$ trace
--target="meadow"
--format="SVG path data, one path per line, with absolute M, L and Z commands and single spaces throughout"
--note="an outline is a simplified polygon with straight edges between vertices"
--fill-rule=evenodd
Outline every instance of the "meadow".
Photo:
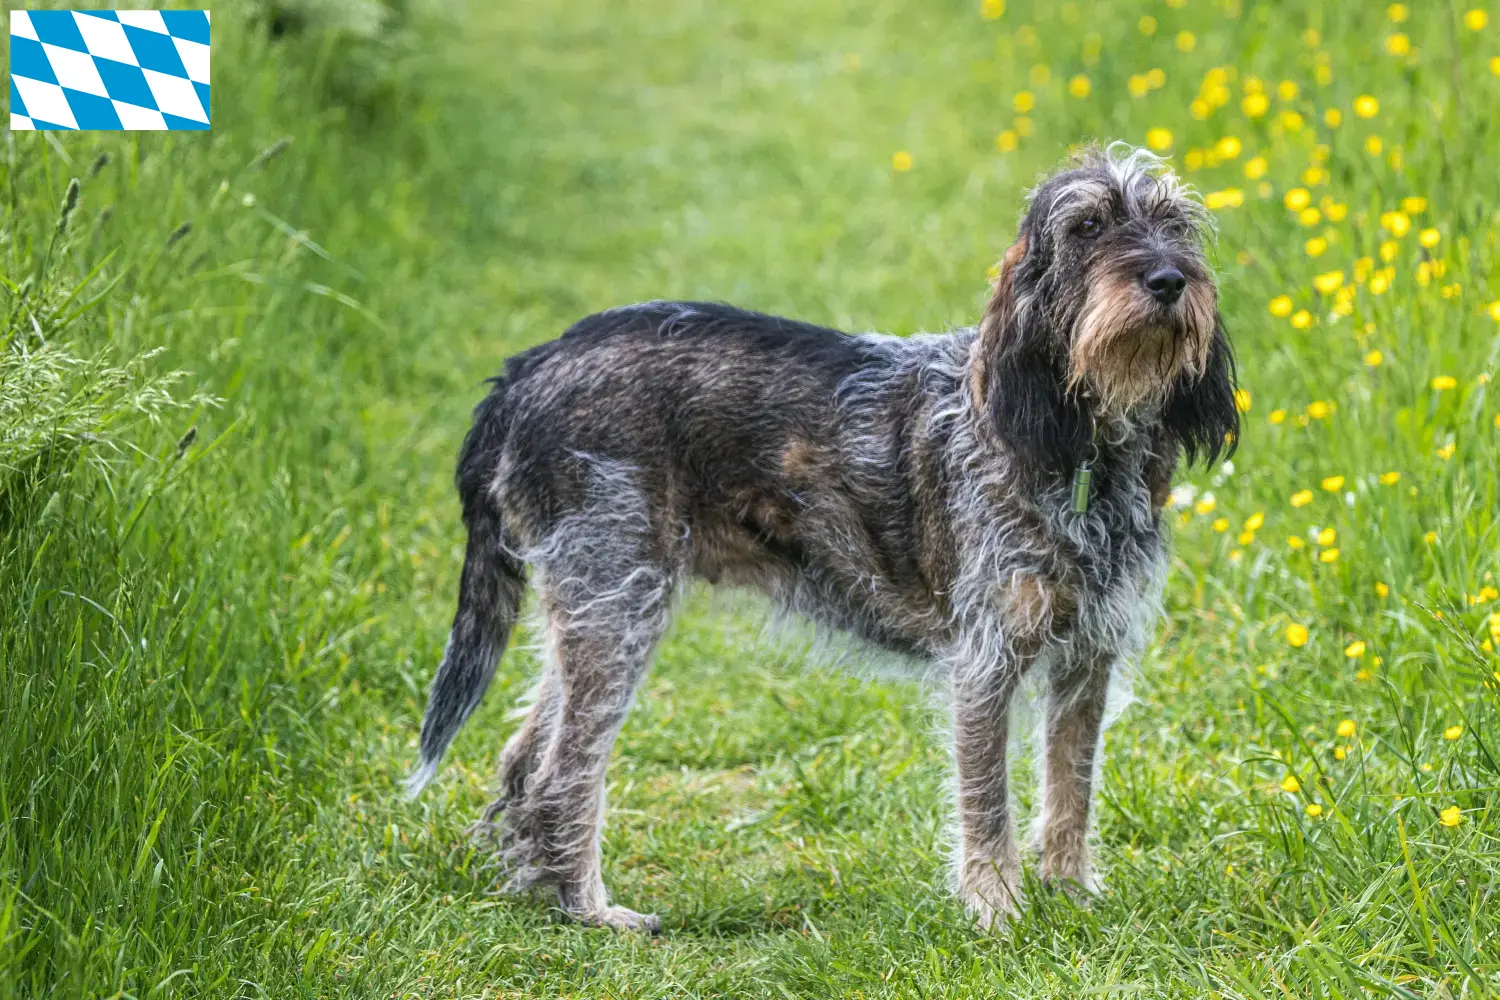
M 1500 459 L 1500 8 L 1259 0 L 634 3 L 410 5 L 392 9 L 321 3 L 276 33 L 262 4 L 215 6 L 211 133 L 7 133 L 0 167 L 0 997 L 1487 997 L 1500 991 Z M 911 333 L 973 323 L 1031 183 L 1089 138 L 1145 144 L 1167 158 L 1215 211 L 1223 314 L 1238 351 L 1245 430 L 1232 461 L 1184 474 L 1172 500 L 1175 552 L 1158 638 L 1136 672 L 1134 702 L 1109 731 L 1097 827 L 1106 891 L 1086 907 L 1031 884 L 1032 907 L 1001 936 L 978 932 L 946 889 L 949 755 L 932 687 L 768 635 L 758 601 L 694 591 L 644 687 L 611 769 L 604 874 L 620 903 L 662 915 L 660 937 L 618 936 L 561 922 L 549 900 L 501 896 L 484 846 L 468 838 L 536 655 L 521 635 L 434 786 L 412 803 L 397 794 L 452 611 L 463 538 L 450 471 L 470 410 L 504 357 L 605 306 L 660 296 L 716 299 L 850 329 Z

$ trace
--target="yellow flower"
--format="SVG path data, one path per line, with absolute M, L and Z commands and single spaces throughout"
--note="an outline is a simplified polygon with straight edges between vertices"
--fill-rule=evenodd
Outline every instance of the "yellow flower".
M 1300 782 L 1296 776 L 1292 774 L 1287 774 L 1280 783 L 1280 788 L 1284 791 L 1292 794 L 1296 794 L 1301 790 L 1301 786 Z M 1301 645 L 1301 643 L 1294 643 L 1294 645 Z
M 1439 821 L 1442 826 L 1451 828 L 1459 826 L 1463 820 L 1463 816 L 1460 809 L 1456 804 L 1445 808 L 1440 811 L 1439 817 Z
M 1487 25 L 1488 19 L 1487 13 L 1484 9 L 1475 8 L 1466 12 L 1464 16 L 1464 23 L 1467 28 L 1473 31 L 1480 31 Z
M 1342 761 L 1346 759 L 1347 753 L 1346 748 L 1342 746 L 1337 746 L 1333 751 L 1335 759 L 1338 761 Z
M 1290 504 L 1295 508 L 1299 508 L 1308 504 L 1313 500 L 1313 492 L 1309 489 L 1303 489 L 1293 494 L 1289 499 Z
M 1364 363 L 1370 367 L 1378 367 L 1384 362 L 1383 353 L 1378 349 L 1374 349 L 1365 354 L 1364 359 Z
M 1014 130 L 1008 129 L 997 134 L 995 141 L 995 148 L 1000 152 L 1010 152 L 1015 150 L 1018 145 L 1018 135 Z
M 1316 400 L 1309 404 L 1307 411 L 1308 416 L 1314 419 L 1322 420 L 1328 416 L 1331 411 L 1331 405 L 1324 401 Z
M 1195 35 L 1191 31 L 1183 30 L 1178 33 L 1176 37 L 1175 42 L 1177 49 L 1185 53 L 1193 51 L 1196 43 Z
M 1295 551 L 1299 551 L 1306 546 L 1305 540 L 1299 536 L 1292 535 L 1287 538 L 1287 543 L 1289 547 Z
M 1393 260 L 1399 253 L 1399 244 L 1394 241 L 1388 240 L 1381 243 L 1378 250 L 1379 255 L 1383 261 L 1388 263 Z
M 1213 512 L 1216 508 L 1216 500 L 1211 494 L 1207 494 L 1198 501 L 1194 506 L 1194 511 L 1201 516 Z
M 1227 518 L 1222 517 L 1215 519 L 1212 523 L 1212 527 L 1215 532 L 1220 533 L 1227 531 L 1230 523 Z
M 1155 18 L 1149 15 L 1145 15 L 1140 18 L 1138 22 L 1138 28 L 1140 32 L 1146 35 L 1153 35 L 1157 29 L 1157 22 Z
M 1265 517 L 1263 512 L 1256 512 L 1247 519 L 1244 526 L 1247 531 L 1255 531 L 1262 527 L 1264 523 Z
M 1429 227 L 1422 230 L 1419 234 L 1419 242 L 1423 247 L 1430 248 L 1436 247 L 1441 239 L 1441 232 L 1436 228 Z
M 1170 130 L 1160 127 L 1154 127 L 1146 132 L 1146 144 L 1154 151 L 1164 151 L 1172 146 L 1173 136 Z
M 1332 528 L 1325 528 L 1320 531 L 1317 536 L 1317 541 L 1320 546 L 1330 546 L 1335 542 L 1337 537 L 1336 530 Z
M 1003 16 L 1006 7 L 1005 0 L 983 0 L 981 7 L 981 15 L 984 19 L 991 20 L 997 19 Z
M 1128 79 L 1127 88 L 1130 94 L 1135 97 L 1143 97 L 1150 91 L 1150 85 L 1148 79 L 1145 74 L 1135 74 Z
M 1300 310 L 1293 314 L 1290 320 L 1292 327 L 1299 329 L 1304 329 L 1310 326 L 1312 321 L 1311 314 L 1306 310 Z
M 1306 188 L 1298 187 L 1288 190 L 1283 199 L 1284 206 L 1290 211 L 1300 211 L 1311 204 L 1311 194 Z
M 1244 169 L 1245 176 L 1249 179 L 1258 179 L 1264 176 L 1268 170 L 1268 161 L 1262 156 L 1255 156 L 1246 162 Z
M 1388 6 L 1387 11 L 1387 15 L 1392 22 L 1399 23 L 1404 22 L 1408 16 L 1408 9 L 1405 4 L 1399 3 L 1393 3 Z
M 1284 422 L 1287 414 L 1284 409 L 1274 409 L 1268 416 L 1269 423 L 1278 424 Z
M 1437 449 L 1436 454 L 1439 458 L 1445 461 L 1450 460 L 1455 451 L 1456 445 L 1452 442 L 1449 443 Z
M 1249 118 L 1258 118 L 1264 115 L 1269 107 L 1269 100 L 1265 94 L 1256 92 L 1246 95 L 1242 101 L 1242 109 Z
M 1324 207 L 1324 211 L 1330 221 L 1335 222 L 1341 221 L 1347 216 L 1348 207 L 1346 204 L 1338 202 L 1330 202 Z
M 1444 391 L 1454 389 L 1457 385 L 1457 381 L 1455 377 L 1447 375 L 1439 375 L 1432 379 L 1430 384 L 1432 389 L 1436 391 Z
M 1500 76 L 1500 55 L 1491 57 L 1488 63 L 1488 66 L 1491 73 L 1496 76 Z
M 1367 94 L 1356 98 L 1353 104 L 1354 113 L 1358 116 L 1366 119 L 1373 118 L 1379 111 L 1379 101 L 1374 97 Z
M 1381 226 L 1391 232 L 1395 237 L 1400 238 L 1410 231 L 1411 224 L 1409 216 L 1400 211 L 1383 212 L 1380 217 Z
M 1338 560 L 1340 552 L 1338 548 L 1328 548 L 1319 553 L 1319 560 L 1326 564 L 1332 563 Z
M 1323 114 L 1323 118 L 1326 125 L 1331 128 L 1338 128 L 1342 121 L 1342 112 L 1337 108 L 1327 108 Z
M 1379 482 L 1383 485 L 1393 485 L 1399 482 L 1401 478 L 1401 472 L 1392 470 L 1382 474 L 1379 477 Z
M 1249 412 L 1252 405 L 1252 397 L 1251 393 L 1248 389 L 1240 388 L 1235 390 L 1234 397 L 1235 406 L 1238 411 L 1242 413 Z
M 1390 590 L 1388 585 L 1383 582 L 1377 581 L 1375 588 L 1377 595 L 1382 598 L 1388 597 Z
M 1305 226 L 1312 226 L 1318 224 L 1321 220 L 1322 214 L 1318 208 L 1314 207 L 1307 207 L 1297 214 L 1299 223 Z
M 1090 95 L 1092 87 L 1091 82 L 1088 76 L 1082 74 L 1078 74 L 1071 78 L 1068 85 L 1068 90 L 1071 96 L 1080 99 L 1086 98 Z
M 1500 323 L 1500 300 L 1496 300 L 1488 305 L 1486 309 L 1491 319 Z
M 1422 213 L 1427 208 L 1428 202 L 1426 198 L 1421 196 L 1409 196 L 1401 200 L 1400 205 L 1401 209 L 1409 214 L 1414 215 Z
M 1293 306 L 1292 299 L 1286 295 L 1281 295 L 1272 299 L 1269 304 L 1269 312 L 1274 317 L 1283 318 L 1291 314 Z
M 912 156 L 908 151 L 900 150 L 893 154 L 891 162 L 892 169 L 898 172 L 905 172 L 911 170 L 913 165 L 913 160 Z
M 1395 33 L 1385 38 L 1384 47 L 1389 54 L 1397 56 L 1406 56 L 1410 51 L 1410 39 L 1403 33 Z
M 1242 150 L 1242 144 L 1240 138 L 1233 136 L 1226 136 L 1219 139 L 1213 147 L 1214 151 L 1222 160 L 1231 160 L 1237 158 Z
M 1320 274 L 1314 277 L 1313 282 L 1315 288 L 1323 295 L 1330 295 L 1344 284 L 1344 273 L 1341 269 Z
M 1205 195 L 1204 200 L 1205 205 L 1208 209 L 1213 210 L 1241 206 L 1244 202 L 1244 193 L 1242 189 L 1236 188 L 1229 188 L 1219 191 L 1211 192 Z
M 1345 478 L 1342 474 L 1323 478 L 1321 485 L 1322 489 L 1328 492 L 1336 492 L 1342 488 L 1345 482 Z M 1320 539 L 1320 544 L 1328 544 L 1328 542 L 1322 542 Z
M 1285 110 L 1280 116 L 1280 123 L 1285 131 L 1293 133 L 1300 132 L 1304 125 L 1304 121 L 1300 113 L 1290 110 Z
M 1463 731 L 1463 726 L 1459 723 L 1446 728 L 1443 735 L 1445 740 L 1450 741 L 1455 741 L 1461 738 Z
M 1435 530 L 1431 530 L 1423 534 L 1423 539 L 1425 543 L 1430 545 L 1436 543 L 1437 539 L 1437 533 Z
M 1313 237 L 1306 241 L 1304 248 L 1308 256 L 1315 258 L 1320 256 L 1326 251 L 1328 243 L 1325 237 Z
M 1356 731 L 1356 723 L 1351 719 L 1345 719 L 1339 723 L 1336 732 L 1340 738 L 1348 739 L 1354 736 Z M 1363 643 L 1355 643 L 1361 647 L 1360 652 L 1355 656 L 1363 655 Z
M 1237 538 L 1238 545 L 1247 546 L 1253 543 L 1255 539 L 1255 531 L 1247 530 L 1241 532 Z
M 1015 94 L 1012 102 L 1013 108 L 1016 112 L 1024 114 L 1029 112 L 1035 108 L 1035 97 L 1033 93 L 1024 89 Z
M 1305 810 L 1308 816 L 1315 819 L 1321 816 L 1323 809 L 1321 805 L 1315 802 L 1311 802 L 1306 805 Z

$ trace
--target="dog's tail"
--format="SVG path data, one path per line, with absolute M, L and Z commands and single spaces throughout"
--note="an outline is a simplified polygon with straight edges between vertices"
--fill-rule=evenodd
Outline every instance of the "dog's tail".
M 502 450 L 509 422 L 505 403 L 506 383 L 502 377 L 478 407 L 461 452 L 457 480 L 469 536 L 461 577 L 458 605 L 444 655 L 433 682 L 421 730 L 419 767 L 403 782 L 408 798 L 415 797 L 436 773 L 446 749 L 482 699 L 518 616 L 526 582 L 525 566 L 512 545 L 490 486 Z

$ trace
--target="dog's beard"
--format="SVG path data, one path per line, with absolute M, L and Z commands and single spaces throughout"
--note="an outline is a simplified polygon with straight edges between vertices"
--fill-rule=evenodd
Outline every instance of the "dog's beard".
M 1123 415 L 1163 403 L 1177 381 L 1185 372 L 1201 378 L 1205 369 L 1216 315 L 1215 293 L 1210 282 L 1192 281 L 1174 306 L 1163 308 L 1133 280 L 1109 277 L 1092 285 L 1077 322 L 1069 356 L 1068 388 L 1071 393 L 1083 389 L 1093 394 L 1102 413 Z

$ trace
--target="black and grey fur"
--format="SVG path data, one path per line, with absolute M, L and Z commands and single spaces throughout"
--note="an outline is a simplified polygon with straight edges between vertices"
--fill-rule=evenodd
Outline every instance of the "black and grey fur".
M 458 482 L 469 538 L 457 613 L 424 721 L 414 791 L 431 779 L 449 742 L 480 701 L 516 619 L 529 566 L 545 623 L 546 665 L 526 721 L 502 751 L 499 797 L 486 813 L 517 887 L 553 885 L 566 912 L 588 923 L 654 930 L 657 919 L 609 904 L 599 865 L 606 759 L 686 578 L 761 588 L 783 606 L 941 668 L 951 690 L 957 787 L 955 890 L 985 926 L 1019 906 L 1020 860 L 1013 836 L 1006 754 L 1010 699 L 1032 671 L 1045 680 L 1043 807 L 1034 838 L 1043 880 L 1093 887 L 1088 841 L 1091 793 L 1110 676 L 1144 646 L 1154 616 L 1167 554 L 1161 511 L 1179 458 L 1213 460 L 1238 434 L 1233 363 L 1203 247 L 1208 215 L 1154 156 L 1119 146 L 1089 151 L 1035 189 L 980 325 L 942 335 L 858 336 L 711 303 L 655 302 L 609 310 L 578 322 L 559 339 L 512 358 L 477 411 L 459 461 Z M 1086 460 L 1094 469 L 1090 505 L 1080 514 L 1069 503 L 1074 472 Z

